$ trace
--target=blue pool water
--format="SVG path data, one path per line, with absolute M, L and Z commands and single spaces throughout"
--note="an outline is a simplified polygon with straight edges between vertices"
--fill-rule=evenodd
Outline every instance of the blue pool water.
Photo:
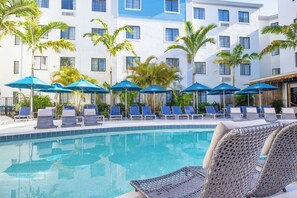
M 213 129 L 182 129 L 176 130 L 168 129 L 160 131 L 133 131 L 133 133 L 123 132 L 114 135 L 94 134 L 77 136 L 59 137 L 49 139 L 31 140 L 21 141 L 13 143 L 0 144 L 0 198 L 36 197 L 77 198 L 102 198 L 115 197 L 132 190 L 129 181 L 135 179 L 141 179 L 158 176 L 171 172 L 184 166 L 195 165 L 201 165 L 204 156 L 208 147 L 213 133 Z

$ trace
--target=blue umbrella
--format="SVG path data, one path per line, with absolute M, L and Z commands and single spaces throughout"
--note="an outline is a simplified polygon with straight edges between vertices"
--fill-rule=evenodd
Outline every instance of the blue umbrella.
M 125 91 L 125 113 L 127 118 L 127 91 L 139 91 L 143 89 L 139 86 L 127 80 L 125 80 L 117 84 L 112 86 L 111 88 L 110 86 L 110 90 L 119 91 Z
M 46 89 L 51 87 L 51 85 L 50 85 L 45 82 L 34 76 L 29 76 L 11 83 L 6 84 L 4 85 L 10 87 L 14 88 L 25 89 L 30 89 L 30 112 L 33 117 L 33 105 L 34 89 Z
M 158 93 L 165 93 L 168 91 L 164 89 L 159 86 L 155 85 L 152 85 L 148 87 L 147 88 L 142 90 L 141 93 L 152 94 L 154 95 L 153 97 L 154 101 L 154 113 L 155 113 L 155 94 Z
M 189 87 L 183 90 L 183 92 L 189 92 L 196 93 L 197 101 L 197 109 L 199 104 L 198 98 L 199 96 L 199 92 L 201 92 L 212 91 L 210 90 L 212 89 L 206 86 L 196 82 L 196 83 L 193 84 Z
M 269 91 L 276 90 L 279 88 L 275 86 L 273 86 L 262 82 L 258 82 L 256 83 L 252 85 L 251 85 L 244 90 L 249 91 L 257 91 L 259 94 L 259 98 L 260 110 L 262 106 L 261 101 L 261 91 Z
M 53 84 L 52 84 L 50 88 L 46 89 L 43 89 L 39 90 L 40 92 L 53 93 L 69 93 L 73 91 L 69 89 L 66 89 L 61 85 L 59 83 L 55 83 Z
M 78 80 L 78 81 L 64 87 L 65 89 L 69 89 L 75 91 L 80 91 L 84 93 L 84 92 L 89 91 L 93 91 L 98 90 L 98 86 L 86 80 L 80 79 L 82 80 Z
M 216 92 L 220 92 L 223 93 L 223 103 L 225 109 L 225 94 L 228 92 L 232 92 L 239 91 L 241 90 L 235 87 L 225 83 L 221 83 L 221 84 L 212 89 L 212 91 Z
M 86 91 L 83 93 L 94 94 L 107 94 L 110 92 L 101 87 L 95 84 L 97 86 L 97 90 L 90 91 Z M 96 102 L 96 99 L 95 100 Z

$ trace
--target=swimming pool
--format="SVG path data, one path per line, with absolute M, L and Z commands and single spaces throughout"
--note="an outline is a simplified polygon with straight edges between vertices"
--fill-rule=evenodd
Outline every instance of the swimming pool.
M 9 142 L 0 144 L 0 197 L 26 197 L 30 195 L 33 197 L 84 197 L 92 198 L 107 197 L 115 197 L 132 190 L 129 181 L 135 179 L 154 177 L 168 173 L 187 165 L 201 165 L 202 161 L 210 142 L 213 132 L 213 128 L 198 128 L 193 128 L 152 130 L 126 131 L 120 131 L 120 133 L 95 133 L 76 136 L 55 137 L 14 142 Z

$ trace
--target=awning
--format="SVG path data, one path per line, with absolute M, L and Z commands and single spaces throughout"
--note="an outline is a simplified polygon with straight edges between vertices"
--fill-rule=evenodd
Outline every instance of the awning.
M 257 82 L 265 82 L 269 83 L 274 82 L 290 82 L 297 81 L 297 72 L 290 72 L 292 73 L 288 73 L 276 75 L 268 77 L 257 79 L 250 81 L 249 84 L 253 84 Z

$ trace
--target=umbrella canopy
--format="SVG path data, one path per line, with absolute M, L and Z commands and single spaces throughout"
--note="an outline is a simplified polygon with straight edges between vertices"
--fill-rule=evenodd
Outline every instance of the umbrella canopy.
M 98 89 L 98 86 L 86 80 L 81 79 L 81 80 L 78 81 L 64 87 L 65 89 L 69 89 L 75 91 L 83 91 L 81 92 L 89 91 L 93 91 L 93 92 Z
M 107 94 L 110 92 L 101 87 L 95 84 L 95 86 L 98 88 L 95 90 L 90 91 L 86 91 L 83 93 L 94 94 Z
M 195 83 L 182 91 L 185 92 L 195 92 L 199 91 L 203 92 L 204 91 L 211 91 L 211 88 L 210 88 L 206 86 L 196 82 L 197 83 Z
M 221 92 L 225 92 L 223 91 L 228 92 L 228 91 L 231 92 L 240 91 L 240 89 L 225 83 L 221 83 L 221 84 L 212 89 L 212 91 Z
M 153 94 L 156 93 L 165 93 L 168 91 L 164 89 L 159 86 L 155 85 L 152 85 L 148 87 L 147 88 L 142 90 L 141 93 Z
M 46 89 L 43 89 L 39 90 L 40 92 L 53 93 L 69 93 L 73 91 L 69 89 L 66 89 L 61 85 L 59 83 L 55 83 L 53 84 L 52 84 L 50 88 Z
M 46 89 L 51 87 L 51 85 L 50 85 L 45 82 L 34 76 L 29 76 L 11 83 L 5 84 L 5 86 L 12 87 L 12 88 L 27 89 Z
M 216 91 L 212 91 L 207 94 L 209 95 L 223 95 L 223 93 L 223 92 Z M 227 95 L 233 94 L 234 93 L 230 91 L 226 91 L 224 94 Z
M 258 82 L 250 86 L 245 89 L 247 91 L 260 91 L 258 90 L 265 91 L 269 91 L 276 90 L 279 88 L 275 86 L 273 86 L 262 82 Z
M 117 84 L 112 86 L 111 88 L 110 86 L 110 90 L 119 91 L 140 91 L 142 88 L 135 84 L 127 80 L 125 80 Z
M 257 91 L 250 91 L 242 90 L 238 92 L 234 95 L 248 95 L 255 94 L 259 94 L 259 92 Z

